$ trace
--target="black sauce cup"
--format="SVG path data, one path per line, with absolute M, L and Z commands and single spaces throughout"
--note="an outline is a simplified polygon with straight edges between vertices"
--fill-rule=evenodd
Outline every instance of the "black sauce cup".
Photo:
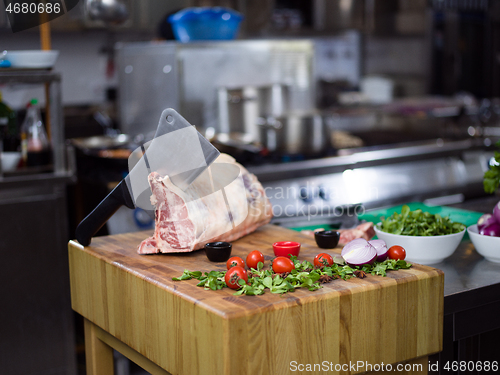
M 330 249 L 335 248 L 338 244 L 340 236 L 340 232 L 329 230 L 325 230 L 327 231 L 322 231 L 316 232 L 314 233 L 316 244 L 317 242 L 318 247 L 326 249 Z
M 209 260 L 213 262 L 226 262 L 230 257 L 232 249 L 231 243 L 227 242 L 211 242 L 213 243 L 208 243 L 204 245 L 206 255 Z

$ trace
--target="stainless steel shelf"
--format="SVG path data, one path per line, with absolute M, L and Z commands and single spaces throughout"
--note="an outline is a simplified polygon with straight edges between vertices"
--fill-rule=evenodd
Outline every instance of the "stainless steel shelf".
M 441 140 L 436 140 L 398 147 L 388 148 L 377 150 L 356 152 L 355 150 L 351 150 L 349 155 L 344 155 L 289 163 L 271 164 L 248 168 L 249 171 L 257 176 L 261 182 L 284 180 L 285 179 L 306 177 L 341 172 L 347 169 L 359 168 L 392 164 L 410 161 L 422 160 L 440 157 L 455 156 L 459 156 L 463 151 L 485 147 L 481 139 L 470 139 L 446 142 Z
M 4 68 L 0 68 L 0 84 L 16 84 L 20 83 L 31 84 L 40 84 L 54 82 L 60 82 L 61 78 L 59 74 L 46 69 L 26 69 Z

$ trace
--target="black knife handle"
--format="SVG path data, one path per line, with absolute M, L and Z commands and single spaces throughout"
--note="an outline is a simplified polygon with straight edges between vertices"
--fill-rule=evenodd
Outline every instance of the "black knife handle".
M 130 206 L 130 195 L 125 181 L 122 180 L 99 204 L 95 209 L 80 222 L 76 229 L 76 238 L 81 245 L 87 246 L 91 243 L 91 239 L 97 232 L 118 209 L 123 205 Z

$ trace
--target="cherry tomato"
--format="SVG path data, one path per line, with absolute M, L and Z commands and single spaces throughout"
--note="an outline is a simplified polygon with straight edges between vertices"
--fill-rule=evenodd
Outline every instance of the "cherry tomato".
M 398 245 L 394 245 L 388 249 L 388 256 L 390 259 L 403 260 L 406 258 L 406 252 L 404 248 Z
M 283 256 L 279 256 L 274 259 L 272 264 L 272 268 L 275 273 L 279 273 L 290 272 L 294 269 L 295 269 L 295 266 L 291 259 L 288 258 Z
M 244 268 L 245 268 L 245 264 L 242 258 L 241 258 L 237 256 L 229 258 L 226 264 L 228 271 L 231 267 L 238 266 Z
M 318 253 L 314 259 L 314 266 L 317 268 L 325 266 L 332 266 L 334 262 L 332 256 L 326 253 Z
M 242 286 L 237 282 L 241 279 L 243 279 L 247 284 L 248 280 L 248 275 L 246 271 L 246 270 L 239 266 L 234 266 L 229 269 L 226 273 L 225 278 L 225 282 L 228 287 L 232 289 L 238 289 Z
M 257 269 L 257 266 L 259 262 L 265 263 L 264 262 L 264 258 L 263 254 L 259 251 L 255 250 L 250 252 L 247 256 L 246 261 L 248 268 L 252 268 Z

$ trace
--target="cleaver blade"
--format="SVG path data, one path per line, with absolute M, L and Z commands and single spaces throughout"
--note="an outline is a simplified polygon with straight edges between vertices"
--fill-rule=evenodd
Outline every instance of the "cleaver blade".
M 221 153 L 189 123 L 189 122 L 173 109 L 165 109 L 161 115 L 156 133 L 154 138 L 133 152 L 129 158 L 129 173 L 99 204 L 90 214 L 81 221 L 76 230 L 76 238 L 81 245 L 88 246 L 91 242 L 92 237 L 122 205 L 132 209 L 138 207 L 143 209 L 150 214 L 154 214 L 154 208 L 150 202 L 151 192 L 148 179 L 149 174 L 154 171 L 164 177 L 168 175 L 171 181 L 182 190 L 186 190 L 200 174 L 204 172 L 215 160 Z

